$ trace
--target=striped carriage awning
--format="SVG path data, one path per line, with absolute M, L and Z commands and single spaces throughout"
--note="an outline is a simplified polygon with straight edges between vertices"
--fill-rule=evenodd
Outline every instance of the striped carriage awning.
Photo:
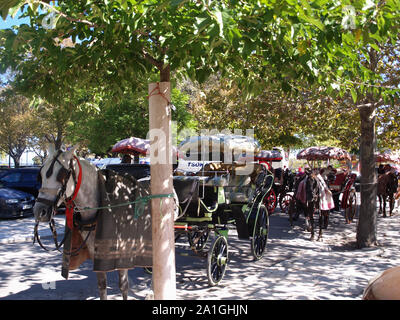
M 382 153 L 376 154 L 375 155 L 376 162 L 387 162 L 400 164 L 400 160 L 398 156 L 392 153 L 386 152 Z
M 264 161 L 281 161 L 283 158 L 281 152 L 278 150 L 260 150 L 262 151 L 255 156 L 255 160 Z
M 132 137 L 121 140 L 114 145 L 111 151 L 111 152 L 116 153 L 138 153 L 140 154 L 149 156 L 150 152 L 150 140 L 148 139 L 144 139 L 135 137 Z M 176 147 L 172 145 L 172 150 L 173 156 L 177 156 L 178 151 Z
M 254 154 L 258 153 L 260 150 L 260 144 L 257 140 L 252 137 L 240 135 L 220 134 L 216 134 L 214 135 L 208 135 L 192 136 L 188 137 L 180 143 L 179 147 L 179 151 L 183 154 L 187 152 L 196 152 L 201 153 L 218 152 L 222 153 L 227 152 L 244 152 Z
M 111 151 L 111 152 L 118 153 L 134 153 L 136 152 L 145 155 L 146 153 L 150 148 L 150 141 L 146 139 L 143 139 L 135 137 L 129 137 L 131 138 L 124 139 L 116 143 L 113 147 Z
M 315 160 L 326 160 L 331 159 L 342 160 L 346 160 L 351 161 L 351 157 L 349 153 L 346 151 L 340 148 L 336 147 L 328 147 L 322 146 L 320 147 L 309 147 L 302 150 L 297 154 L 297 159 L 303 159 L 312 161 Z

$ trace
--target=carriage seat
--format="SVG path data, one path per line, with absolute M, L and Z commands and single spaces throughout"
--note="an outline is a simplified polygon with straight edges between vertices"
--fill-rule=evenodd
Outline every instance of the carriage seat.
M 229 185 L 224 188 L 225 194 L 225 198 L 232 203 L 247 203 L 251 196 L 253 192 L 252 184 L 251 183 L 251 178 L 248 176 L 242 175 L 239 175 L 231 177 Z
M 173 176 L 173 185 L 178 198 L 180 203 L 185 203 L 190 200 L 192 202 L 197 202 L 199 194 L 199 187 L 200 177 L 196 176 Z

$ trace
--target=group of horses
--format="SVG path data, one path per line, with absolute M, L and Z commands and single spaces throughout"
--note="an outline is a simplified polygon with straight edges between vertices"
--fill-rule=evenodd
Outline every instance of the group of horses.
M 317 215 L 319 223 L 319 231 L 318 240 L 322 240 L 322 230 L 327 228 L 329 220 L 329 216 L 331 209 L 323 210 L 321 204 L 321 196 L 326 190 L 328 183 L 325 179 L 326 186 L 321 181 L 321 176 L 319 170 L 307 169 L 305 172 L 296 176 L 293 189 L 294 193 L 293 201 L 290 204 L 288 212 L 291 226 L 293 226 L 293 221 L 297 219 L 299 214 L 303 213 L 305 217 L 305 222 L 307 231 L 311 232 L 311 241 L 315 236 L 315 221 L 314 216 Z M 389 201 L 389 215 L 392 216 L 395 202 L 395 195 L 398 190 L 398 175 L 392 170 L 388 170 L 378 176 L 377 191 L 377 195 L 379 200 L 380 208 L 378 213 L 386 217 L 386 202 Z M 299 188 L 302 183 L 304 188 L 303 199 L 299 194 Z M 352 221 L 353 217 L 346 217 L 346 222 L 349 223 Z M 346 182 L 344 179 L 341 188 L 342 190 Z M 326 189 L 321 191 L 321 188 Z

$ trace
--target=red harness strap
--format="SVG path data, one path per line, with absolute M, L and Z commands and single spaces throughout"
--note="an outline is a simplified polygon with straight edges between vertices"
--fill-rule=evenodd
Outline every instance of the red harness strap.
M 75 155 L 74 158 L 77 162 L 79 169 L 78 179 L 73 194 L 70 198 L 65 201 L 66 209 L 66 222 L 68 227 L 72 230 L 73 228 L 73 216 L 74 208 L 75 206 L 74 201 L 79 191 L 81 185 L 82 179 L 82 170 L 81 165 L 77 157 Z

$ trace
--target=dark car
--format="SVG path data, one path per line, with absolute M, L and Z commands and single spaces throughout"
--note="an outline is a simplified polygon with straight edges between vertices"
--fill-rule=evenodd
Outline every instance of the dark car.
M 38 176 L 40 169 L 39 167 L 26 167 L 24 168 L 15 168 L 8 170 L 5 174 L 0 177 L 0 187 L 12 188 L 18 190 L 29 193 L 37 197 L 41 184 L 38 179 Z
M 10 168 L 6 167 L 5 168 L 1 167 L 0 170 L 0 178 L 6 174 L 9 170 L 11 170 Z
M 35 197 L 31 194 L 21 191 L 13 189 L 7 188 L 0 188 L 0 218 L 12 218 L 32 216 L 33 214 L 33 208 L 35 201 Z

